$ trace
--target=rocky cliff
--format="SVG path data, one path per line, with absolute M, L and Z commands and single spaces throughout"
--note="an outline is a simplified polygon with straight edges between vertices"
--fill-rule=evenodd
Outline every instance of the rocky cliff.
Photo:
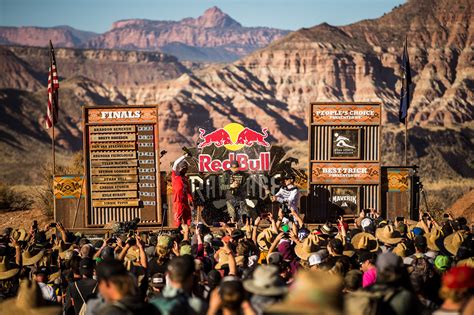
M 35 46 L 43 47 L 47 45 L 50 38 L 56 47 L 70 47 L 81 48 L 161 51 L 175 56 L 182 60 L 187 60 L 205 62 L 225 62 L 234 61 L 286 35 L 289 31 L 263 27 L 245 27 L 215 6 L 205 11 L 203 15 L 196 18 L 188 18 L 178 21 L 159 21 L 139 19 L 122 20 L 114 23 L 109 31 L 102 34 L 81 31 L 68 27 L 41 28 L 37 27 L 0 27 L 0 44 Z
M 19 45 L 23 45 L 43 47 L 47 46 L 50 39 L 58 47 L 79 47 L 83 45 L 92 38 L 98 35 L 96 33 L 78 30 L 68 26 L 46 27 L 36 27 L 27 26 L 23 27 L 0 27 L 0 44 Z

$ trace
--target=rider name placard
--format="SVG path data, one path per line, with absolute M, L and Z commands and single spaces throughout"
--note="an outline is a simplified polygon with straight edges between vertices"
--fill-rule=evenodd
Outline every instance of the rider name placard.
M 95 142 L 90 144 L 92 145 L 90 146 L 91 150 L 96 151 L 107 151 L 126 150 L 135 150 L 136 148 L 136 143 L 134 142 L 109 142 L 111 143 L 105 142 Z
M 92 195 L 92 199 L 108 199 L 127 198 L 133 198 L 137 197 L 137 191 L 120 191 L 118 192 L 93 192 Z
M 94 142 L 101 142 L 120 141 L 135 141 L 136 139 L 136 134 L 134 133 L 127 133 L 125 134 L 95 134 L 91 135 L 91 141 Z

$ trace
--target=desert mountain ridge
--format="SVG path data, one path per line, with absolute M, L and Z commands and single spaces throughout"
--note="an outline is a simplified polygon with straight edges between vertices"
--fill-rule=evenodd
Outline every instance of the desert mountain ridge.
M 0 44 L 32 46 L 44 47 L 51 38 L 56 47 L 132 50 L 159 51 L 173 55 L 182 60 L 187 60 L 205 62 L 225 62 L 234 61 L 286 35 L 289 31 L 263 27 L 245 27 L 225 13 L 217 7 L 211 7 L 200 16 L 196 18 L 185 18 L 179 21 L 161 21 L 142 19 L 128 19 L 114 22 L 110 30 L 102 34 L 82 31 L 66 26 L 60 26 L 48 28 L 32 27 L 0 27 Z

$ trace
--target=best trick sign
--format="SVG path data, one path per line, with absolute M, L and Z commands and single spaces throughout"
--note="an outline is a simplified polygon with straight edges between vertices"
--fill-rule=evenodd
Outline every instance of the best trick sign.
M 158 106 L 85 106 L 84 111 L 84 138 L 87 203 L 86 221 L 88 227 L 100 227 L 111 221 L 127 221 L 139 217 L 142 223 L 153 225 L 161 223 L 160 198 L 158 124 Z

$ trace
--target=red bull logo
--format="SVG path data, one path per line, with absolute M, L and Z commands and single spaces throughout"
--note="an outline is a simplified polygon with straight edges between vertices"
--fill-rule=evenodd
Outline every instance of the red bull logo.
M 238 161 L 240 166 L 239 169 L 243 171 L 270 171 L 270 152 L 261 152 L 258 158 L 254 159 L 249 158 L 248 154 L 242 153 L 230 153 L 228 159 L 222 160 L 214 160 L 211 156 L 207 154 L 203 154 L 199 155 L 199 172 L 219 172 L 229 170 L 231 162 L 235 160 Z
M 265 147 L 270 147 L 270 144 L 265 139 L 268 137 L 267 128 L 262 128 L 260 132 L 254 130 L 236 123 L 231 123 L 222 128 L 217 129 L 207 134 L 205 129 L 199 128 L 199 138 L 203 141 L 199 143 L 198 148 L 204 148 L 211 145 L 215 145 L 217 147 L 225 146 L 228 150 L 235 151 L 242 149 L 244 146 L 251 147 L 256 144 Z
M 223 127 L 207 133 L 205 129 L 199 128 L 199 137 L 202 141 L 198 144 L 198 148 L 202 149 L 212 145 L 216 147 L 220 147 L 224 146 L 228 151 L 237 151 L 246 147 L 261 146 L 269 149 L 270 145 L 265 139 L 268 137 L 268 128 L 262 128 L 260 132 L 241 125 L 237 123 L 230 123 Z M 213 157 L 207 154 L 199 154 L 199 172 L 219 172 L 229 170 L 231 162 L 235 160 L 239 162 L 240 170 L 259 171 L 270 171 L 270 152 L 261 152 L 258 157 L 251 158 L 245 153 L 229 153 L 229 157 L 225 160 L 213 159 Z

